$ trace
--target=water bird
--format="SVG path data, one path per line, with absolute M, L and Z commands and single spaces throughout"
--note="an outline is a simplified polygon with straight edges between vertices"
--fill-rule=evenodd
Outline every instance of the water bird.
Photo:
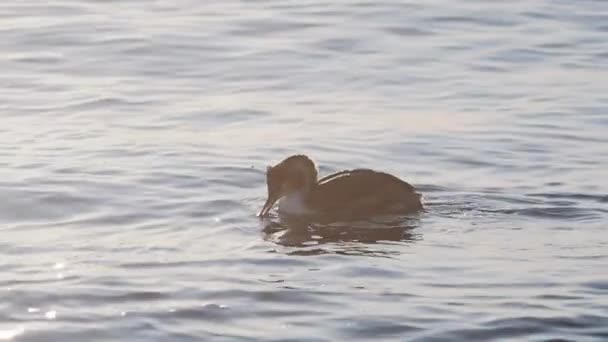
M 422 209 L 421 195 L 416 192 L 413 186 L 393 175 L 368 169 L 357 169 L 340 171 L 318 179 L 318 173 L 314 162 L 304 154 L 290 156 L 274 166 L 268 166 L 266 174 L 267 190 L 267 199 L 258 216 L 262 218 L 268 215 L 275 203 L 279 201 L 278 214 L 294 217 L 304 217 L 317 216 L 339 220 L 350 219 L 361 219 L 377 215 L 414 213 Z

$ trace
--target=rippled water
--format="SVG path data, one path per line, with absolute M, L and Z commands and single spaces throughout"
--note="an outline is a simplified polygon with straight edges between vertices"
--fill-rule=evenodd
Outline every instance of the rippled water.
M 23 1 L 0 4 L 0 235 L 0 340 L 33 341 L 144 341 L 243 340 L 285 341 L 558 339 L 608 340 L 608 134 L 608 2 L 587 0 L 495 1 L 214 1 L 67 1 Z M 318 162 L 321 174 L 352 167 L 370 167 L 394 173 L 414 184 L 425 195 L 426 212 L 391 222 L 383 221 L 304 225 L 255 218 L 265 196 L 264 167 L 294 153 L 307 153 Z

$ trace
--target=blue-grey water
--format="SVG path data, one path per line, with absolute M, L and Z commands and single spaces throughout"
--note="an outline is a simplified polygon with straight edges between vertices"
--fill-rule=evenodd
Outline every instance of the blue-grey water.
M 29 341 L 444 341 L 532 340 L 606 341 L 608 333 L 608 2 L 597 0 L 482 1 L 312 0 L 288 1 L 175 1 L 21 0 L 0 3 L 0 340 Z M 262 222 L 255 215 L 265 201 L 265 167 L 293 153 L 306 153 L 317 161 L 321 174 L 352 167 L 369 167 L 393 173 L 414 184 L 424 196 L 427 211 L 392 222 L 364 222 L 301 226 L 287 225 L 275 216 Z

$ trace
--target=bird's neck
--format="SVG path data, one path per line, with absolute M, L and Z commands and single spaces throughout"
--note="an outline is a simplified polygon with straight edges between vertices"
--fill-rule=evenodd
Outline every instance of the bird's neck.
M 280 199 L 279 204 L 279 212 L 290 214 L 300 215 L 305 214 L 309 212 L 306 201 L 309 191 L 299 190 L 290 193 Z

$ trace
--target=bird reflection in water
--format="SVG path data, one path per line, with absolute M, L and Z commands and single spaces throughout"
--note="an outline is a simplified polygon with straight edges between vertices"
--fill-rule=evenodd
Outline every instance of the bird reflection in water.
M 393 253 L 381 246 L 390 242 L 403 242 L 407 243 L 421 240 L 421 236 L 414 232 L 418 221 L 416 217 L 388 217 L 348 222 L 313 222 L 304 219 L 278 216 L 272 219 L 263 220 L 264 227 L 263 231 L 264 239 L 285 247 L 302 247 L 288 253 L 295 255 L 340 254 L 371 255 L 381 256 Z

